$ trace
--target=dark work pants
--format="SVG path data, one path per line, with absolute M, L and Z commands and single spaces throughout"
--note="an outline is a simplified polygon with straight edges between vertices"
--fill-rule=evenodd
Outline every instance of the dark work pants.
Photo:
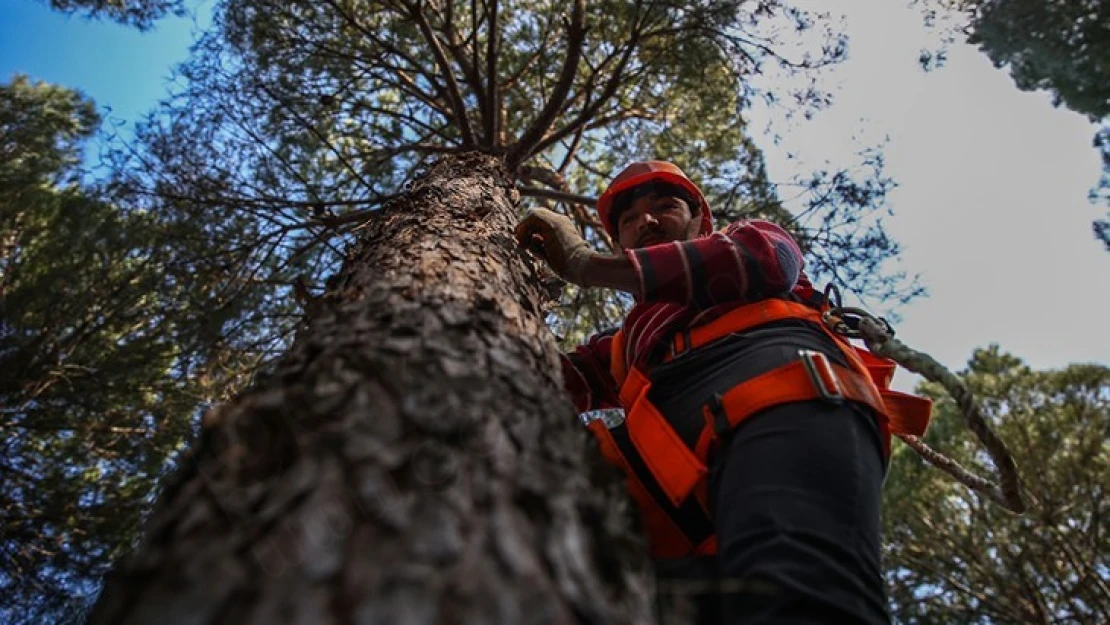
M 878 427 L 869 409 L 852 403 L 832 404 L 820 400 L 780 405 L 748 418 L 726 436 L 712 459 L 709 493 L 718 539 L 718 557 L 656 563 L 663 604 L 679 595 L 689 596 L 697 609 L 697 625 L 814 624 L 889 624 L 880 561 L 880 500 L 884 469 Z
M 718 539 L 718 557 L 657 563 L 661 595 L 688 595 L 697 611 L 697 625 L 740 624 L 888 624 L 880 565 L 880 495 L 883 473 L 877 428 L 867 410 L 847 404 L 838 407 L 816 402 L 803 402 L 776 407 L 742 422 L 721 449 L 712 468 L 710 488 Z

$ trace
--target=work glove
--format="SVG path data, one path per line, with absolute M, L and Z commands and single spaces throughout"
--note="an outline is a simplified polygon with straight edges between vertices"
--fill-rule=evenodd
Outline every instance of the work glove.
M 558 276 L 569 283 L 584 285 L 585 276 L 595 253 L 579 234 L 574 224 L 568 217 L 543 208 L 536 208 L 528 211 L 514 230 L 518 244 L 543 259 Z

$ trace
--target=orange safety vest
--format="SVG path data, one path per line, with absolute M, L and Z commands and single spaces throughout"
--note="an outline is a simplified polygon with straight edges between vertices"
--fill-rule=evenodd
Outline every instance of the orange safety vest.
M 780 404 L 818 399 L 838 403 L 851 400 L 870 407 L 878 418 L 885 456 L 889 454 L 890 434 L 923 435 L 929 423 L 932 401 L 889 389 L 896 363 L 850 344 L 848 340 L 825 327 L 820 311 L 804 304 L 778 299 L 769 299 L 736 308 L 711 321 L 676 334 L 667 361 L 725 336 L 784 319 L 799 319 L 812 322 L 840 345 L 849 367 L 834 364 L 822 353 L 802 350 L 798 360 L 743 381 L 717 397 L 702 410 L 705 423 L 696 438 L 685 440 L 647 398 L 651 383 L 647 375 L 637 367 L 628 368 L 624 360 L 624 335 L 619 330 L 612 343 L 611 372 L 620 389 L 619 398 L 626 411 L 625 423 L 610 429 L 600 420 L 593 420 L 587 428 L 598 439 L 603 456 L 626 474 L 631 495 L 639 507 L 653 557 L 662 559 L 716 554 L 716 536 L 708 505 L 708 458 L 720 435 L 754 414 Z

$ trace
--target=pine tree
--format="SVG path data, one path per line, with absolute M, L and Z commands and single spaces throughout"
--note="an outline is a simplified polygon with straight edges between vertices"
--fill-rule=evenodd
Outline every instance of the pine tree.
M 978 398 L 994 429 L 1006 440 L 1019 464 L 1032 508 L 1021 516 L 1012 515 L 934 470 L 908 448 L 895 449 L 884 494 L 885 565 L 895 619 L 905 623 L 1096 623 L 1110 619 L 1110 589 L 1106 577 L 1106 556 L 1110 551 L 1104 520 L 1110 511 L 1104 494 L 1110 478 L 1110 368 L 1092 364 L 1076 364 L 1057 370 L 1035 372 L 1015 357 L 994 347 L 976 352 L 961 378 Z M 936 399 L 934 422 L 926 439 L 962 464 L 985 472 L 983 454 L 967 434 L 952 402 L 939 388 L 927 383 L 922 390 Z

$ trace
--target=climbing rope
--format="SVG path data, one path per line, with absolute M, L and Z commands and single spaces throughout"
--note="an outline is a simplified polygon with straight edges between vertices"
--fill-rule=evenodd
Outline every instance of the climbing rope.
M 831 295 L 833 306 L 823 314 L 825 323 L 833 330 L 849 338 L 862 338 L 871 353 L 890 359 L 909 370 L 941 385 L 954 400 L 965 423 L 987 451 L 997 470 L 998 481 L 976 475 L 939 451 L 929 446 L 919 436 L 897 435 L 929 463 L 947 473 L 971 489 L 982 494 L 1004 508 L 1018 514 L 1025 511 L 1027 507 L 1022 495 L 1016 464 L 1004 443 L 987 424 L 973 395 L 958 377 L 929 355 L 912 349 L 894 337 L 894 329 L 883 319 L 874 317 L 862 309 L 842 306 L 838 291 L 831 285 L 826 290 L 826 299 Z

